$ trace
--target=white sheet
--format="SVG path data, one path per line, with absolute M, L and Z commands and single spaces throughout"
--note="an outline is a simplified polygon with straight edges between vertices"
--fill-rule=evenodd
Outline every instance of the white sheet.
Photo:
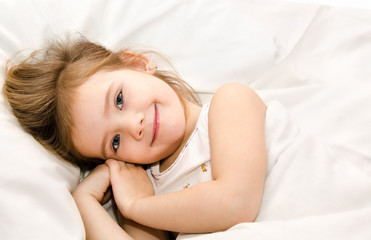
M 120 1 L 88 0 L 78 1 L 18 0 L 10 1 L 0 0 L 0 61 L 22 49 L 39 47 L 46 38 L 68 31 L 77 30 L 94 40 L 102 43 L 111 48 L 134 44 L 158 49 L 170 57 L 180 72 L 201 94 L 206 101 L 217 87 L 226 82 L 235 81 L 245 82 L 256 88 L 266 101 L 279 100 L 289 112 L 292 120 L 305 137 L 288 153 L 297 160 L 288 168 L 275 164 L 268 178 L 263 205 L 257 222 L 240 224 L 225 232 L 203 235 L 186 235 L 187 239 L 371 239 L 369 224 L 371 220 L 369 181 L 370 177 L 371 142 L 371 97 L 370 93 L 371 59 L 371 14 L 369 10 L 334 7 L 322 7 L 317 4 L 309 4 L 268 0 L 207 0 L 203 1 L 191 0 L 128 0 Z M 82 222 L 70 193 L 79 180 L 79 170 L 60 161 L 48 153 L 19 128 L 0 96 L 0 196 L 0 232 L 3 239 L 84 239 Z M 353 6 L 368 8 L 368 1 L 348 1 Z M 307 199 L 298 193 L 306 189 Z M 289 157 L 276 162 L 289 163 Z M 308 159 L 315 159 L 305 169 Z M 338 5 L 347 5 L 342 1 L 337 1 Z M 321 158 L 312 156 L 317 153 Z

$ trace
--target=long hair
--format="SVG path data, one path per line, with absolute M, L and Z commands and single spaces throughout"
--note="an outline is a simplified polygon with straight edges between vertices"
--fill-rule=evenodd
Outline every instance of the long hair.
M 98 44 L 90 42 L 82 36 L 76 37 L 67 36 L 63 39 L 54 39 L 44 48 L 33 52 L 25 59 L 17 63 L 9 60 L 4 65 L 5 81 L 3 89 L 3 93 L 10 105 L 14 114 L 22 127 L 47 149 L 63 159 L 84 170 L 88 170 L 103 162 L 101 159 L 92 159 L 84 157 L 75 149 L 71 137 L 71 129 L 73 122 L 70 105 L 76 94 L 75 89 L 83 83 L 92 75 L 101 70 L 135 69 L 141 59 L 123 55 L 122 52 L 127 50 L 112 51 Z M 184 99 L 200 105 L 198 97 L 194 90 L 172 70 L 157 70 L 154 75 L 168 84 L 177 94 L 184 105 Z

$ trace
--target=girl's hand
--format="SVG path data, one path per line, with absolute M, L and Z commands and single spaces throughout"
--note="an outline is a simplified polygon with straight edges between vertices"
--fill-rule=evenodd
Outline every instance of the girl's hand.
M 130 210 L 135 202 L 142 198 L 153 195 L 154 191 L 152 183 L 149 177 L 144 169 L 140 166 L 136 166 L 133 164 L 128 164 L 123 162 L 110 159 L 106 161 L 107 166 L 108 165 L 110 173 L 110 178 L 113 192 L 116 203 L 120 211 L 124 217 L 130 218 L 129 214 Z
M 90 173 L 75 189 L 72 194 L 76 200 L 76 198 L 92 197 L 96 199 L 99 203 L 104 204 L 107 198 L 107 195 L 110 195 L 110 190 L 108 190 L 110 185 L 110 174 L 107 165 L 101 164 L 94 169 Z
M 133 240 L 133 238 L 120 227 L 102 206 L 105 198 L 105 194 L 110 185 L 110 175 L 108 166 L 104 164 L 98 166 L 93 170 L 90 173 L 75 189 L 72 194 L 74 198 L 83 221 L 86 235 L 86 239 L 108 239 L 112 240 L 116 239 L 125 240 Z M 142 237 L 137 239 L 143 239 Z

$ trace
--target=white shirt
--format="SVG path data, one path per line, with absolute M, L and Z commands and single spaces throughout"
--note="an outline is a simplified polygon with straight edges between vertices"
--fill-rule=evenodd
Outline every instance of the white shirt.
M 208 132 L 208 118 L 209 104 L 205 104 L 202 108 L 194 131 L 193 132 L 179 155 L 172 165 L 164 171 L 160 173 L 159 163 L 157 163 L 151 167 L 151 171 L 154 181 L 155 195 L 176 191 L 193 186 L 199 183 L 212 180 L 212 174 L 210 164 L 210 148 Z

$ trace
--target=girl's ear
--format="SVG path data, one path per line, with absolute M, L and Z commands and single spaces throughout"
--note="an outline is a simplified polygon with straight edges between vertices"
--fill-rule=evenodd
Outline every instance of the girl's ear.
M 149 59 L 143 55 L 134 53 L 129 51 L 123 51 L 121 57 L 127 59 L 128 61 L 132 61 L 132 59 L 134 63 L 133 66 L 134 68 L 140 71 L 148 73 L 153 75 L 156 72 L 157 68 L 153 62 Z

